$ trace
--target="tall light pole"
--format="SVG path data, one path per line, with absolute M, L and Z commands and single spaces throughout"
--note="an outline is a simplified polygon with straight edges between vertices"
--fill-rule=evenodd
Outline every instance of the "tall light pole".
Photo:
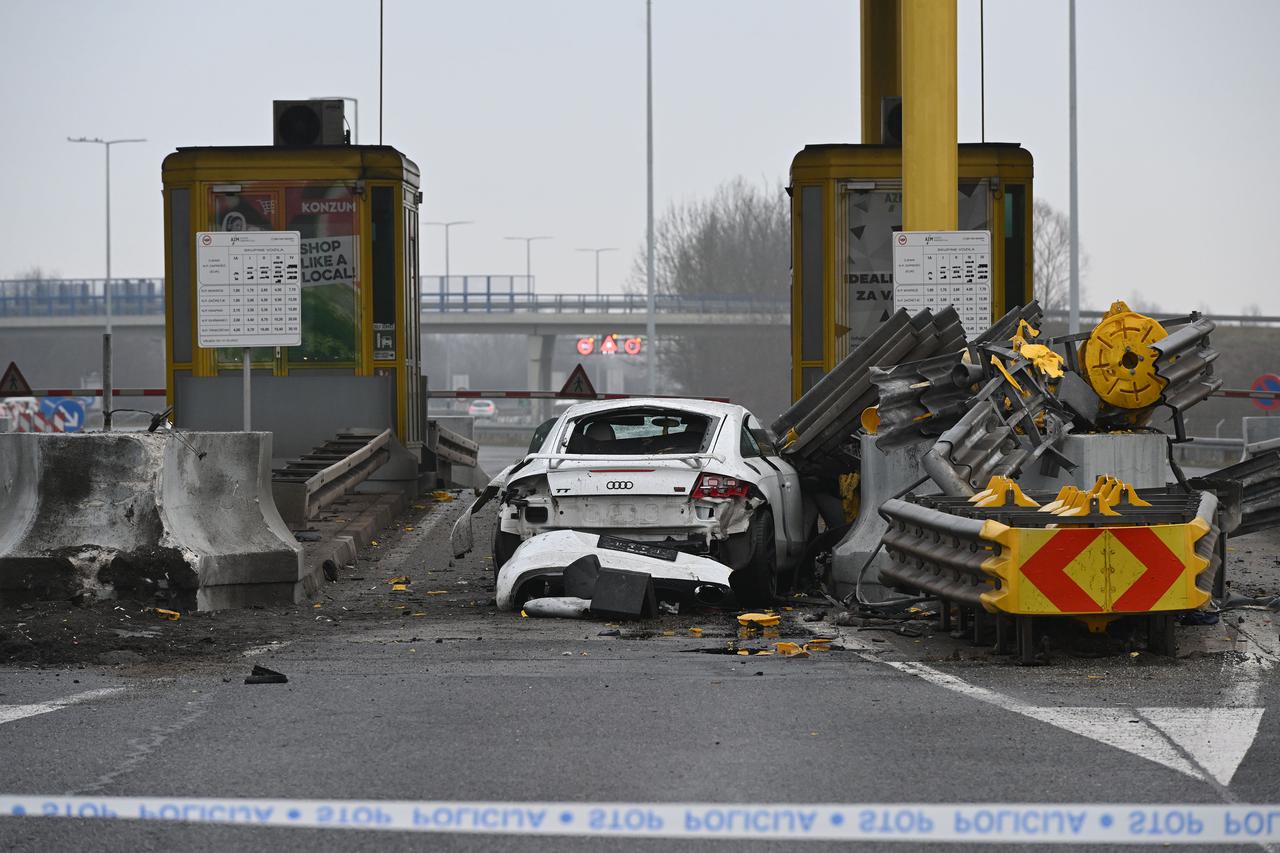
M 596 297 L 600 297 L 600 254 L 606 252 L 611 252 L 619 250 L 615 247 L 602 247 L 598 248 L 580 248 L 575 251 L 582 252 L 590 252 L 595 254 L 595 293 Z
M 359 109 L 359 99 L 349 96 L 323 96 L 315 100 L 328 100 L 335 99 L 352 102 L 354 106 L 353 129 L 353 144 L 359 145 L 359 121 L 358 117 Z
M 655 270 L 653 163 L 653 105 L 652 82 L 652 0 L 646 0 L 646 119 L 647 155 L 647 332 L 646 348 L 647 352 L 648 394 L 656 394 L 657 387 L 656 364 Z
M 1078 225 L 1078 183 L 1077 138 L 1076 75 L 1076 27 L 1075 0 L 1069 0 L 1069 333 L 1076 334 L 1080 329 L 1079 235 Z
M 533 282 L 531 271 L 531 245 L 533 241 L 554 239 L 553 237 L 544 235 L 538 236 L 510 236 L 503 238 L 507 240 L 524 241 L 526 245 L 526 276 L 527 284 L 532 292 Z
M 470 224 L 474 224 L 473 221 L 434 221 L 421 223 L 430 226 L 438 226 L 444 228 L 445 244 L 445 253 L 444 258 L 445 266 L 444 279 L 442 291 L 447 294 L 450 274 L 449 231 L 451 227 L 456 226 Z
M 145 139 L 139 138 L 104 140 L 100 138 L 74 138 L 68 137 L 68 141 L 74 143 L 90 143 L 103 145 L 105 153 L 105 241 L 106 277 L 104 285 L 106 324 L 103 336 L 103 366 L 102 371 L 103 393 L 102 403 L 103 419 L 103 431 L 110 431 L 112 426 L 111 409 L 113 404 L 112 359 L 111 236 L 110 197 L 110 147 L 115 144 L 142 143 Z

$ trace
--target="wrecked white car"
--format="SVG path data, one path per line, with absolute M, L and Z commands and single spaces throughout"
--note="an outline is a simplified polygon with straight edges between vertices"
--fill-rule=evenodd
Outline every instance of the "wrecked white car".
M 771 437 L 757 419 L 742 406 L 696 399 L 635 399 L 578 403 L 539 428 L 526 458 L 498 476 L 454 528 L 454 551 L 459 554 L 471 549 L 471 513 L 493 500 L 498 502 L 499 522 L 492 542 L 495 574 L 523 541 L 550 530 L 567 529 L 659 544 L 686 553 L 711 558 L 731 568 L 733 590 L 743 604 L 767 603 L 776 592 L 779 576 L 788 577 L 802 557 L 817 514 L 803 502 L 797 473 L 775 451 Z

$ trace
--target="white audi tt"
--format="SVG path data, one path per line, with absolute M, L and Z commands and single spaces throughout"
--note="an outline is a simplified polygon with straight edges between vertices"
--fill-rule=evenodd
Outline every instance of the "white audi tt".
M 454 528 L 454 551 L 461 554 L 471 549 L 470 514 L 492 499 L 499 501 L 499 519 L 493 543 L 495 573 L 525 539 L 550 530 L 569 529 L 652 543 L 715 559 L 731 568 L 732 585 L 741 604 L 766 604 L 773 598 L 780 573 L 790 573 L 802 558 L 816 514 L 802 499 L 797 472 L 779 456 L 765 427 L 743 406 L 692 399 L 639 398 L 575 404 L 537 429 L 527 457 L 498 476 Z

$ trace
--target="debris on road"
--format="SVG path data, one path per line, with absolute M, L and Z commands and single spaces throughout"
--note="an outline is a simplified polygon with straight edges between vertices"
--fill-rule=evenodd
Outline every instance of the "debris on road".
M 770 627 L 778 625 L 781 619 L 778 614 L 749 612 L 741 614 L 737 616 L 737 621 L 741 626 L 748 627 Z
M 153 611 L 159 618 L 170 621 L 179 621 L 182 615 L 177 611 L 161 608 L 154 608 Z
M 732 600 L 730 568 L 714 560 L 647 543 L 641 548 L 631 548 L 632 542 L 575 530 L 556 530 L 534 536 L 519 545 L 498 573 L 494 598 L 499 609 L 514 610 L 530 598 L 569 594 L 593 600 L 593 610 L 602 615 L 634 616 L 645 610 L 655 612 L 657 600 L 714 607 L 728 606 Z M 655 604 L 648 605 L 650 585 Z M 648 583 L 633 576 L 646 576 Z M 595 601 L 603 594 L 606 602 Z
M 550 618 L 581 618 L 589 612 L 592 602 L 587 599 L 570 596 L 562 597 L 547 597 L 531 599 L 524 603 L 524 613 L 531 617 Z
M 260 665 L 254 665 L 251 674 L 245 678 L 244 684 L 282 684 L 288 682 L 288 678 L 284 674 Z

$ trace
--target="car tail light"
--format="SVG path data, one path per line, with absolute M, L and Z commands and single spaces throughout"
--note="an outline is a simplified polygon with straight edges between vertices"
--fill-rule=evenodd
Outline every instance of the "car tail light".
M 748 496 L 749 484 L 734 477 L 719 474 L 703 473 L 698 478 L 691 493 L 691 498 L 723 498 L 744 497 Z

